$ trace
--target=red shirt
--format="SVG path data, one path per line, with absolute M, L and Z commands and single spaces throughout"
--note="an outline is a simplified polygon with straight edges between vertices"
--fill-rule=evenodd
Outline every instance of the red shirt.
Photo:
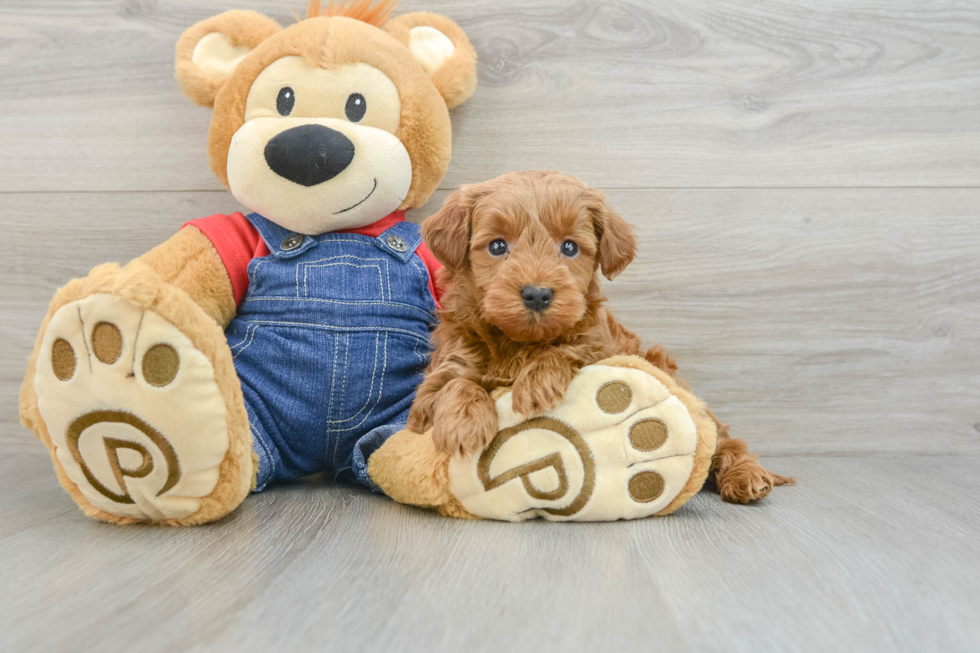
M 252 259 L 267 256 L 271 253 L 256 229 L 240 211 L 229 215 L 217 214 L 187 222 L 182 227 L 192 226 L 200 230 L 212 243 L 222 260 L 232 284 L 236 307 L 240 304 L 247 293 L 249 281 L 247 269 Z M 436 271 L 442 266 L 422 242 L 414 252 L 423 262 L 429 274 L 429 289 L 438 308 L 444 290 L 436 284 Z M 370 225 L 354 229 L 342 230 L 334 233 L 352 233 L 375 237 L 405 219 L 405 211 L 397 211 Z

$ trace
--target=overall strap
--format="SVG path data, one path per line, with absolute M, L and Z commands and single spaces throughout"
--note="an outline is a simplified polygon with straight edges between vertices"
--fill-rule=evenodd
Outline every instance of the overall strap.
M 317 242 L 315 238 L 293 232 L 274 223 L 256 213 L 246 215 L 247 220 L 255 227 L 271 252 L 277 259 L 287 259 L 295 257 L 315 246 Z
M 422 242 L 422 237 L 420 227 L 413 223 L 405 221 L 396 224 L 380 234 L 374 241 L 375 246 L 403 262 L 408 261 Z

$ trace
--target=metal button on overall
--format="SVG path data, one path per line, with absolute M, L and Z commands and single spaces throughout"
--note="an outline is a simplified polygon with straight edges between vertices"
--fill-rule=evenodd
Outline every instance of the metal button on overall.
M 295 249 L 301 245 L 303 241 L 303 236 L 298 234 L 294 234 L 287 237 L 282 241 L 280 246 L 283 251 L 290 251 Z
M 409 247 L 407 242 L 400 237 L 394 234 L 389 234 L 386 239 L 387 245 L 397 252 L 404 253 Z

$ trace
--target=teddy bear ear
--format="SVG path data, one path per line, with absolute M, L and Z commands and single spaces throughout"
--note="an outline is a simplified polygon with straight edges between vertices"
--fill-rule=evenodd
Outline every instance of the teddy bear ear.
M 217 94 L 227 81 L 238 64 L 259 44 L 282 29 L 274 20 L 252 11 L 232 10 L 195 24 L 182 35 L 176 46 L 176 77 L 185 95 L 197 105 L 212 107 Z
M 467 36 L 457 24 L 441 15 L 425 12 L 417 12 L 399 16 L 386 22 L 382 28 L 405 45 L 433 82 L 449 108 L 453 108 L 468 99 L 474 92 L 477 80 L 476 53 Z

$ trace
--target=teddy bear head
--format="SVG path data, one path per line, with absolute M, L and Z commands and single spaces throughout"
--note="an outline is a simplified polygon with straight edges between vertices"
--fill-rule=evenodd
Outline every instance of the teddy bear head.
M 176 77 L 189 100 L 214 109 L 208 137 L 208 151 L 212 170 L 240 203 L 285 228 L 308 235 L 369 225 L 394 211 L 422 206 L 448 170 L 451 153 L 451 126 L 448 110 L 471 96 L 476 86 L 476 53 L 462 30 L 447 18 L 429 13 L 410 13 L 388 20 L 393 5 L 388 1 L 372 7 L 371 0 L 356 0 L 321 11 L 319 0 L 311 0 L 307 18 L 284 29 L 271 19 L 251 11 L 229 11 L 194 25 L 177 42 Z

